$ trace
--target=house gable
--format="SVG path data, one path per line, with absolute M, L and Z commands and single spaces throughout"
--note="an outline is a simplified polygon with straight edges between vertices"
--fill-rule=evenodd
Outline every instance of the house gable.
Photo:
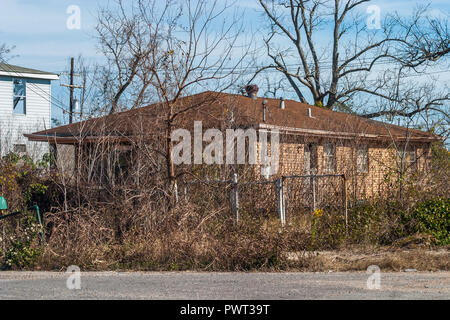
M 40 159 L 44 153 L 48 153 L 48 145 L 29 141 L 24 136 L 24 134 L 51 127 L 51 79 L 57 79 L 57 75 L 52 74 L 32 69 L 23 68 L 15 66 L 0 64 L 0 156 L 3 156 L 10 152 L 15 152 L 26 153 L 36 159 Z

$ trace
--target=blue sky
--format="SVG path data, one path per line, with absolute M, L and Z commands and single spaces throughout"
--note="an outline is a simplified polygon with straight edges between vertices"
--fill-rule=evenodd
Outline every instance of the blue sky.
M 81 54 L 89 60 L 101 60 L 101 56 L 97 51 L 95 38 L 96 12 L 99 6 L 107 5 L 108 0 L 1 0 L 0 23 L 0 42 L 15 46 L 13 53 L 14 57 L 9 61 L 10 63 L 57 73 L 67 70 L 69 57 L 76 57 Z M 424 1 L 402 0 L 375 0 L 370 3 L 380 6 L 382 14 L 395 11 L 405 15 L 411 12 L 415 3 L 424 3 Z M 261 20 L 260 9 L 256 0 L 241 0 L 236 2 L 236 6 L 246 10 L 245 16 L 251 22 Z M 81 10 L 81 30 L 69 30 L 65 24 L 69 16 L 66 12 L 69 5 L 77 5 Z M 432 0 L 430 12 L 439 16 L 441 10 L 450 12 L 450 0 Z M 67 89 L 60 88 L 58 81 L 53 84 L 55 94 L 63 100 Z M 57 109 L 54 114 L 58 114 Z
M 13 63 L 43 69 L 47 71 L 59 71 L 66 68 L 68 56 L 82 54 L 88 56 L 96 56 L 95 42 L 92 36 L 95 25 L 95 13 L 98 5 L 95 1 L 53 0 L 2 0 L 2 9 L 0 13 L 0 33 L 1 41 L 16 47 L 12 54 L 19 55 L 9 62 Z M 66 25 L 66 21 L 69 16 L 66 11 L 70 5 L 78 5 L 81 10 L 81 30 L 69 30 Z

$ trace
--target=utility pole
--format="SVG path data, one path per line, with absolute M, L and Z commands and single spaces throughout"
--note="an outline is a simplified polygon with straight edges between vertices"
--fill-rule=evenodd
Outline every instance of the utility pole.
M 70 104 L 69 119 L 69 123 L 72 123 L 73 121 L 73 97 L 74 89 L 73 85 L 74 85 L 73 81 L 74 75 L 74 59 L 72 56 L 71 60 L 71 64 L 70 79 Z
M 82 89 L 85 87 L 81 86 L 74 85 L 74 75 L 75 77 L 74 70 L 74 59 L 72 56 L 71 61 L 70 75 L 69 73 L 70 79 L 70 83 L 69 85 L 65 84 L 61 84 L 61 86 L 68 87 L 70 90 L 69 112 L 69 123 L 73 123 L 74 103 L 74 96 L 73 98 L 74 93 L 74 89 Z

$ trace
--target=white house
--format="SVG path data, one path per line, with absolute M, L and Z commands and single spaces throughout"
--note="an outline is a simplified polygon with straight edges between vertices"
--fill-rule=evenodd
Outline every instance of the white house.
M 39 130 L 45 130 L 51 128 L 51 80 L 58 80 L 59 76 L 55 74 L 8 64 L 0 63 L 0 156 L 4 156 L 10 152 L 29 155 L 36 160 L 49 151 L 49 147 L 47 143 L 39 142 L 30 142 L 22 135 Z

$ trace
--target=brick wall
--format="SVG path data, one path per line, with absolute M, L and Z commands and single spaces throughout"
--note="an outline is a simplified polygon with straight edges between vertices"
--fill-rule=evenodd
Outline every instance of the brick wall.
M 317 145 L 317 153 L 318 169 L 317 174 L 321 174 L 330 173 L 324 171 L 324 164 L 323 147 L 325 143 L 332 143 L 335 145 L 336 155 L 335 174 L 346 174 L 348 179 L 349 196 L 356 198 L 364 198 L 388 196 L 387 191 L 395 182 L 397 175 L 400 163 L 395 147 L 389 143 L 382 143 L 374 141 L 338 140 L 332 140 L 320 138 L 310 138 L 302 136 L 290 135 L 280 135 L 280 140 L 279 171 L 275 177 L 293 175 L 307 175 L 305 168 L 305 144 L 313 144 Z M 411 144 L 410 147 L 416 149 L 417 169 L 419 172 L 426 169 L 431 159 L 431 152 L 429 144 Z M 362 144 L 367 145 L 368 149 L 368 172 L 357 172 L 357 147 Z M 259 160 L 260 145 L 257 147 Z M 256 174 L 259 175 L 260 170 L 258 167 Z

